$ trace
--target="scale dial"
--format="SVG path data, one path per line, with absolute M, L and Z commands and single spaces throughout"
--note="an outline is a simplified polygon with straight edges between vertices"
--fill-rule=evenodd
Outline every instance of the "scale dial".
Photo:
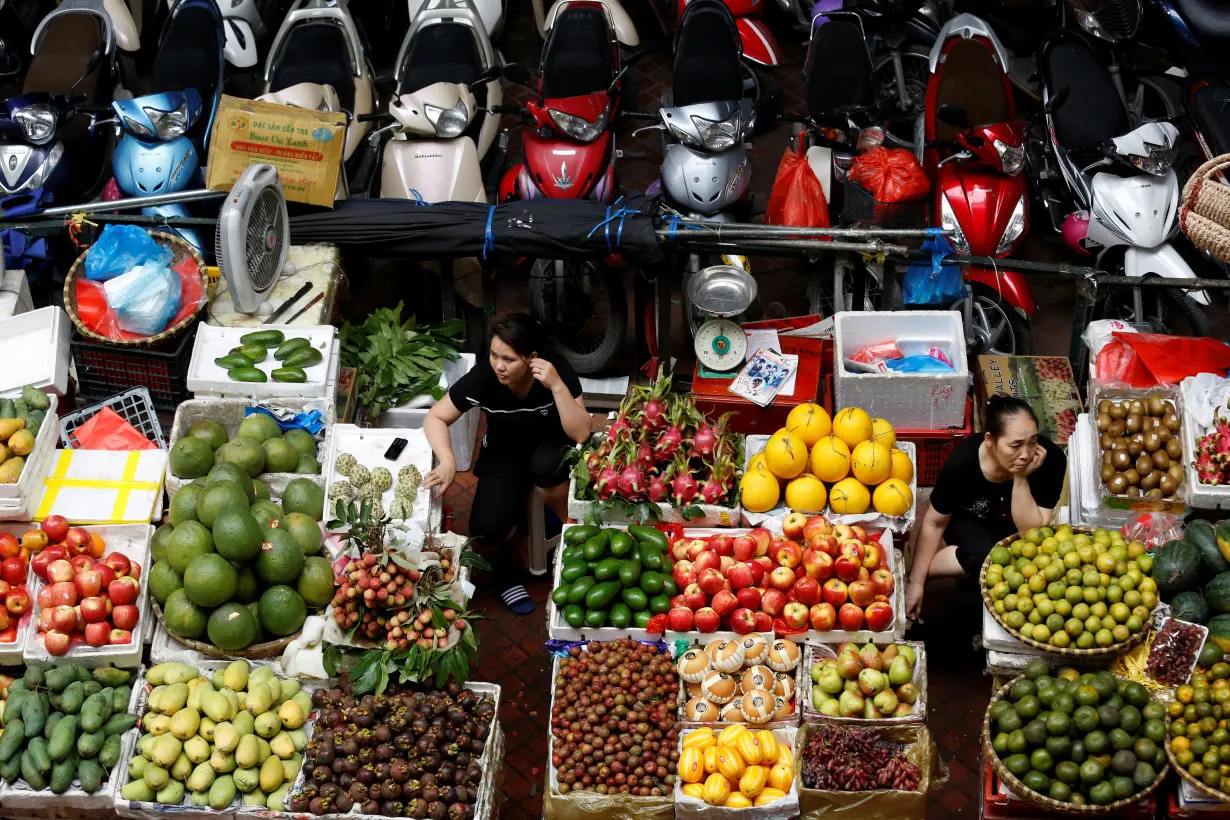
M 743 364 L 747 351 L 747 340 L 745 332 L 738 324 L 726 319 L 714 319 L 706 322 L 696 331 L 694 339 L 694 351 L 698 360 L 705 368 L 715 371 L 727 371 L 736 369 Z

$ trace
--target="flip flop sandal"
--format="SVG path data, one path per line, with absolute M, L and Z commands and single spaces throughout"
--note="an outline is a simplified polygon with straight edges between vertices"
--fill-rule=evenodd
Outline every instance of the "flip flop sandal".
M 535 608 L 532 598 L 524 586 L 518 584 L 507 587 L 499 593 L 499 598 L 510 611 L 518 615 L 526 615 L 533 612 Z

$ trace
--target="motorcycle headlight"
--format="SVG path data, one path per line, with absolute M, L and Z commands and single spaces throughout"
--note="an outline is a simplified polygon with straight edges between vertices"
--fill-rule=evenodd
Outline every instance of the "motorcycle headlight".
M 447 109 L 424 103 L 424 112 L 428 119 L 434 126 L 438 137 L 449 139 L 455 138 L 464 133 L 469 124 L 470 118 L 469 111 L 464 101 L 460 100 L 454 107 Z
M 50 141 L 54 136 L 56 128 L 57 118 L 55 110 L 47 105 L 37 104 L 23 107 L 14 112 L 13 118 L 21 127 L 27 140 L 34 145 L 42 145 Z
M 700 137 L 701 147 L 708 151 L 721 151 L 731 148 L 739 142 L 742 136 L 740 126 L 740 110 L 735 110 L 726 120 L 715 121 L 692 115 L 691 119 Z
M 948 232 L 948 238 L 955 251 L 968 254 L 970 250 L 969 244 L 946 196 L 940 195 L 940 206 L 941 228 Z
M 548 109 L 552 121 L 556 128 L 575 139 L 584 142 L 591 142 L 599 137 L 606 128 L 609 119 L 610 107 L 609 102 L 596 120 L 592 122 L 556 109 Z
M 121 125 L 125 131 L 135 136 L 150 139 L 155 138 L 155 133 L 147 126 L 144 123 L 123 115 Z
M 160 140 L 170 140 L 184 135 L 188 127 L 188 119 L 187 102 L 185 101 L 173 110 L 165 111 L 145 106 L 141 108 L 154 126 L 154 133 Z
M 1025 197 L 1021 196 L 1014 208 L 995 251 L 996 256 L 1009 253 L 1015 243 L 1024 233 L 1026 222 L 1026 206 Z
M 63 144 L 57 142 L 49 151 L 43 163 L 28 179 L 23 188 L 27 191 L 33 191 L 43 187 L 58 164 L 63 154 Z
M 996 138 L 992 143 L 998 155 L 1002 169 L 1006 174 L 1014 175 L 1020 172 L 1024 164 L 1025 152 L 1023 147 L 1009 145 Z
M 1135 167 L 1140 170 L 1153 175 L 1163 175 L 1171 166 L 1175 153 L 1174 147 L 1155 146 L 1149 148 L 1148 153 L 1144 155 L 1134 154 L 1127 155 L 1128 161 Z

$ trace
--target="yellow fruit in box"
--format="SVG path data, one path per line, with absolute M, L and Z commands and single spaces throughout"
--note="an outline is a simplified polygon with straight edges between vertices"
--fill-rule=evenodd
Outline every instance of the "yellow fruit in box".
M 892 478 L 898 479 L 904 482 L 908 485 L 913 478 L 914 474 L 914 467 L 908 455 L 903 451 L 893 447 L 890 451 L 891 461 L 891 467 L 890 474 Z
M 886 420 L 881 418 L 874 418 L 871 420 L 873 432 L 872 440 L 882 444 L 889 448 L 893 448 L 896 442 L 895 428 Z
M 745 769 L 745 763 L 736 748 L 730 747 L 717 747 L 716 763 L 717 771 L 731 781 L 738 781 Z
M 820 439 L 812 449 L 809 458 L 810 471 L 823 481 L 831 483 L 841 480 L 848 474 L 850 466 L 850 450 L 842 440 L 834 436 L 827 436 Z
M 785 792 L 791 788 L 794 779 L 793 768 L 794 767 L 779 763 L 774 765 L 768 774 L 767 781 L 768 786 Z
M 788 479 L 796 477 L 803 472 L 808 463 L 808 448 L 803 438 L 798 434 L 782 428 L 771 436 L 764 450 L 767 464 L 771 473 L 780 478 Z
M 793 768 L 794 763 L 793 756 L 793 752 L 789 745 L 783 743 L 779 743 L 775 760 L 775 764 L 784 764 Z
M 758 469 L 769 471 L 768 465 L 765 460 L 765 453 L 762 451 L 753 456 L 749 461 L 747 467 L 747 471 Z
M 812 474 L 803 474 L 789 481 L 785 491 L 785 503 L 792 510 L 805 513 L 819 513 L 823 511 L 827 500 L 827 493 L 823 482 Z
M 740 737 L 748 733 L 747 727 L 742 724 L 735 724 L 730 726 L 723 728 L 717 738 L 717 744 L 720 746 L 732 747 L 736 745 Z
M 713 746 L 704 750 L 702 757 L 703 768 L 706 775 L 717 772 L 717 757 L 720 746 Z
M 752 765 L 747 768 L 739 780 L 738 788 L 740 792 L 750 798 L 754 798 L 766 787 L 768 780 L 768 771 L 764 766 Z
M 813 403 L 805 403 L 797 406 L 790 411 L 786 421 L 786 429 L 799 434 L 809 448 L 814 446 L 818 440 L 831 434 L 832 424 L 829 414 L 820 405 Z
M 724 807 L 731 808 L 744 808 L 753 807 L 753 802 L 749 797 L 737 792 L 732 792 L 723 804 Z
M 744 508 L 752 512 L 766 512 L 776 507 L 780 494 L 780 487 L 777 477 L 767 470 L 753 469 L 746 472 L 739 483 L 741 504 Z
M 681 753 L 677 768 L 678 774 L 681 780 L 686 783 L 698 783 L 703 779 L 704 767 L 702 753 L 694 748 L 685 748 Z
M 784 798 L 787 797 L 786 792 L 772 787 L 766 787 L 757 797 L 754 802 L 754 806 L 765 806 Z
M 851 449 L 861 442 L 866 441 L 872 438 L 874 431 L 871 418 L 863 409 L 855 407 L 848 407 L 838 411 L 833 420 L 833 435 L 841 439 Z
M 855 478 L 849 477 L 836 483 L 831 489 L 829 495 L 830 506 L 833 512 L 839 514 L 861 514 L 867 512 L 871 500 L 870 493 L 867 488 Z
M 718 773 L 713 773 L 704 781 L 702 799 L 711 805 L 722 805 L 730 795 L 731 791 L 730 784 L 726 777 Z
M 891 466 L 891 454 L 888 447 L 874 441 L 860 442 L 852 451 L 851 460 L 851 469 L 854 476 L 865 485 L 874 486 L 882 482 L 890 476 Z
M 904 515 L 913 505 L 913 497 L 910 487 L 906 482 L 899 479 L 890 477 L 875 488 L 872 499 L 875 510 L 885 515 L 896 516 Z
M 682 791 L 684 795 L 697 799 L 703 799 L 704 787 L 702 783 L 689 783 L 682 786 Z
M 716 743 L 712 728 L 705 727 L 691 732 L 684 737 L 682 744 L 682 749 L 696 749 L 700 752 Z
M 763 761 L 763 755 L 759 739 L 756 733 L 749 731 L 739 737 L 734 748 L 737 750 L 744 763 L 749 766 L 754 766 Z

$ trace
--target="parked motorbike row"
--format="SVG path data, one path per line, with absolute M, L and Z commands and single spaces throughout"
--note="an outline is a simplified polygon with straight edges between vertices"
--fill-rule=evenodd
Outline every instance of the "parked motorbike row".
M 1013 255 L 1029 233 L 1031 206 L 1070 249 L 1129 276 L 1196 277 L 1174 246 L 1180 181 L 1171 165 L 1181 132 L 1126 91 L 1118 63 L 1105 59 L 1093 37 L 1114 40 L 1106 13 L 1074 15 L 1084 33 L 1065 29 L 1047 39 L 1037 54 L 1041 114 L 1029 123 L 1017 111 L 1010 54 L 986 20 L 927 0 L 818 0 L 805 13 L 797 0 L 778 0 L 809 32 L 806 112 L 781 111 L 774 74 L 782 54 L 762 18 L 761 0 L 679 0 L 674 24 L 672 82 L 653 114 L 628 111 L 623 88 L 640 51 L 640 38 L 620 0 L 532 0 L 544 43 L 535 74 L 505 61 L 492 43 L 505 18 L 503 0 L 411 0 L 391 5 L 408 16 L 389 79 L 377 79 L 364 27 L 347 0 L 294 0 L 280 17 L 274 0 L 183 0 L 165 0 L 135 17 L 124 0 L 65 0 L 32 25 L 27 59 L 14 57 L 14 36 L 0 47 L 0 79 L 20 75 L 20 90 L 0 106 L 0 212 L 103 199 L 151 198 L 146 214 L 182 215 L 175 194 L 199 186 L 228 65 L 259 70 L 259 100 L 349 114 L 339 198 L 362 196 L 434 202 L 556 198 L 588 199 L 617 205 L 615 126 L 621 116 L 650 120 L 663 141 L 660 179 L 649 188 L 663 212 L 701 221 L 751 220 L 749 144 L 756 125 L 794 118 L 800 142 L 830 204 L 846 223 L 888 225 L 918 211 L 889 212 L 846 178 L 853 159 L 870 147 L 902 145 L 915 151 L 932 184 L 932 199 L 920 216 L 946 231 L 956 252 L 994 258 Z M 601 262 L 531 261 L 531 309 L 552 327 L 561 350 L 581 372 L 598 372 L 623 344 L 628 306 L 614 255 Z M 1029 323 L 1038 311 L 1025 276 L 992 267 L 967 269 L 969 295 L 960 301 L 971 342 L 981 350 L 1029 352 Z M 1107 315 L 1166 326 L 1180 311 L 1192 332 L 1204 332 L 1206 294 L 1165 290 L 1155 299 L 1132 287 L 1110 295 L 1101 307 Z M 1198 142 L 1207 155 L 1230 149 L 1230 120 L 1219 113 L 1226 86 L 1206 80 L 1191 84 L 1186 98 Z M 825 296 L 829 310 L 855 306 L 841 286 L 853 263 L 845 259 Z M 505 172 L 509 128 L 521 128 L 521 154 Z M 533 93 L 525 104 L 505 104 L 506 85 L 526 85 Z M 713 261 L 693 255 L 679 262 L 685 281 Z M 141 54 L 140 81 L 128 82 L 123 54 Z M 1211 23 L 1189 13 L 1191 38 L 1209 34 Z M 463 278 L 480 264 L 471 259 L 453 266 Z M 745 258 L 722 257 L 746 269 Z

